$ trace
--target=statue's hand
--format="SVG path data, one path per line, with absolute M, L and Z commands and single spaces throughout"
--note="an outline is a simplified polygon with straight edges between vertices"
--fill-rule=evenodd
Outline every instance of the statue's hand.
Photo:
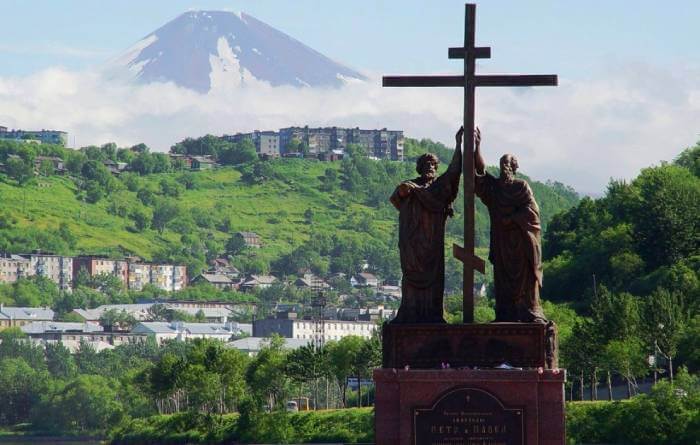
M 481 137 L 480 129 L 477 126 L 474 132 L 475 147 L 480 147 Z
M 461 148 L 462 144 L 464 130 L 463 125 L 458 131 L 455 136 L 456 142 L 456 146 Z
M 398 188 L 398 192 L 400 197 L 403 198 L 409 195 L 414 187 L 411 183 L 405 182 L 400 184 Z

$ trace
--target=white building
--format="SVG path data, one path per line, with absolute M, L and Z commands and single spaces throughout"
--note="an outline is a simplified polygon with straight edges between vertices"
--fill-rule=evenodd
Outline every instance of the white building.
M 249 324 L 245 324 L 233 322 L 225 323 L 196 323 L 174 322 L 141 322 L 134 326 L 131 333 L 138 334 L 145 334 L 150 337 L 154 338 L 159 345 L 168 340 L 175 340 L 182 341 L 191 340 L 197 338 L 203 338 L 214 339 L 227 342 L 234 338 L 246 335 L 250 335 L 253 327 Z
M 269 337 L 275 333 L 286 338 L 307 339 L 315 339 L 317 335 L 317 328 L 316 323 L 312 320 L 300 319 L 268 318 L 267 319 L 255 320 L 253 324 L 253 337 Z M 322 341 L 340 340 L 341 338 L 352 335 L 364 338 L 371 338 L 374 332 L 378 327 L 377 323 L 370 321 L 352 321 L 332 319 L 323 321 L 323 330 Z
M 258 354 L 262 348 L 269 345 L 270 338 L 252 337 L 246 337 L 227 343 L 226 346 L 243 352 L 249 356 L 254 356 Z M 311 340 L 298 339 L 294 338 L 283 338 L 284 342 L 282 349 L 292 350 L 297 349 L 312 342 Z

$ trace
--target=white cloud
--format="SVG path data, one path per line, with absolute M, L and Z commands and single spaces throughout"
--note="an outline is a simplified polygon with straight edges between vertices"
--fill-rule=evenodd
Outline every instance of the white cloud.
M 0 44 L 0 53 L 19 54 L 24 56 L 33 55 L 52 56 L 73 58 L 80 59 L 101 59 L 110 54 L 109 50 L 99 49 L 93 49 L 81 47 L 76 47 L 65 44 L 54 42 L 55 43 L 33 44 L 24 44 L 18 45 Z
M 428 137 L 452 144 L 454 132 L 461 122 L 462 94 L 458 89 L 418 88 L 381 88 L 378 76 L 363 84 L 352 83 L 341 89 L 321 89 L 282 87 L 274 88 L 265 83 L 247 80 L 244 88 L 235 88 L 222 82 L 206 96 L 166 83 L 131 85 L 105 80 L 93 72 L 73 72 L 54 67 L 24 78 L 0 78 L 0 125 L 25 128 L 53 128 L 67 130 L 78 145 L 99 144 L 111 141 L 126 145 L 143 142 L 162 152 L 184 137 L 276 128 L 292 125 L 331 125 L 402 129 L 411 137 Z M 607 67 L 587 81 L 561 80 L 558 88 L 507 89 L 482 89 L 477 94 L 477 119 L 484 135 L 484 153 L 489 163 L 495 163 L 502 153 L 508 151 L 518 155 L 523 171 L 538 179 L 555 179 L 571 185 L 583 192 L 602 192 L 609 178 L 632 178 L 643 167 L 673 158 L 681 149 L 700 139 L 700 84 L 697 73 L 630 64 Z

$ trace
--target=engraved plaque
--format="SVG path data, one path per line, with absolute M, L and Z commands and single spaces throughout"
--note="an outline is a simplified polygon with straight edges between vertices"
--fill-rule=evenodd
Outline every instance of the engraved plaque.
M 413 443 L 418 445 L 524 445 L 524 409 L 516 407 L 505 407 L 495 396 L 484 390 L 473 388 L 458 388 L 450 391 L 439 398 L 431 408 L 414 408 Z

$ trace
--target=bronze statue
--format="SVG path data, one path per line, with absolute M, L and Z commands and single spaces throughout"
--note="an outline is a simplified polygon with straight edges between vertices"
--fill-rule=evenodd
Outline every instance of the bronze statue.
M 478 127 L 475 132 L 475 193 L 488 208 L 491 222 L 489 259 L 494 268 L 494 278 L 497 322 L 546 322 L 540 303 L 540 289 L 542 285 L 541 231 L 539 210 L 531 189 L 526 181 L 514 177 L 519 166 L 515 156 L 511 154 L 504 154 L 500 160 L 500 177 L 496 178 L 487 172 L 480 150 L 481 135 Z
M 424 154 L 418 158 L 416 168 L 421 177 L 400 183 L 389 200 L 399 211 L 399 244 L 402 273 L 402 301 L 398 312 L 392 323 L 445 323 L 443 316 L 444 271 L 444 239 L 446 218 L 453 215 L 451 204 L 457 196 L 462 165 L 461 149 L 463 132 L 461 127 L 456 136 L 456 145 L 453 157 L 446 172 L 436 178 L 438 159 L 434 154 Z

